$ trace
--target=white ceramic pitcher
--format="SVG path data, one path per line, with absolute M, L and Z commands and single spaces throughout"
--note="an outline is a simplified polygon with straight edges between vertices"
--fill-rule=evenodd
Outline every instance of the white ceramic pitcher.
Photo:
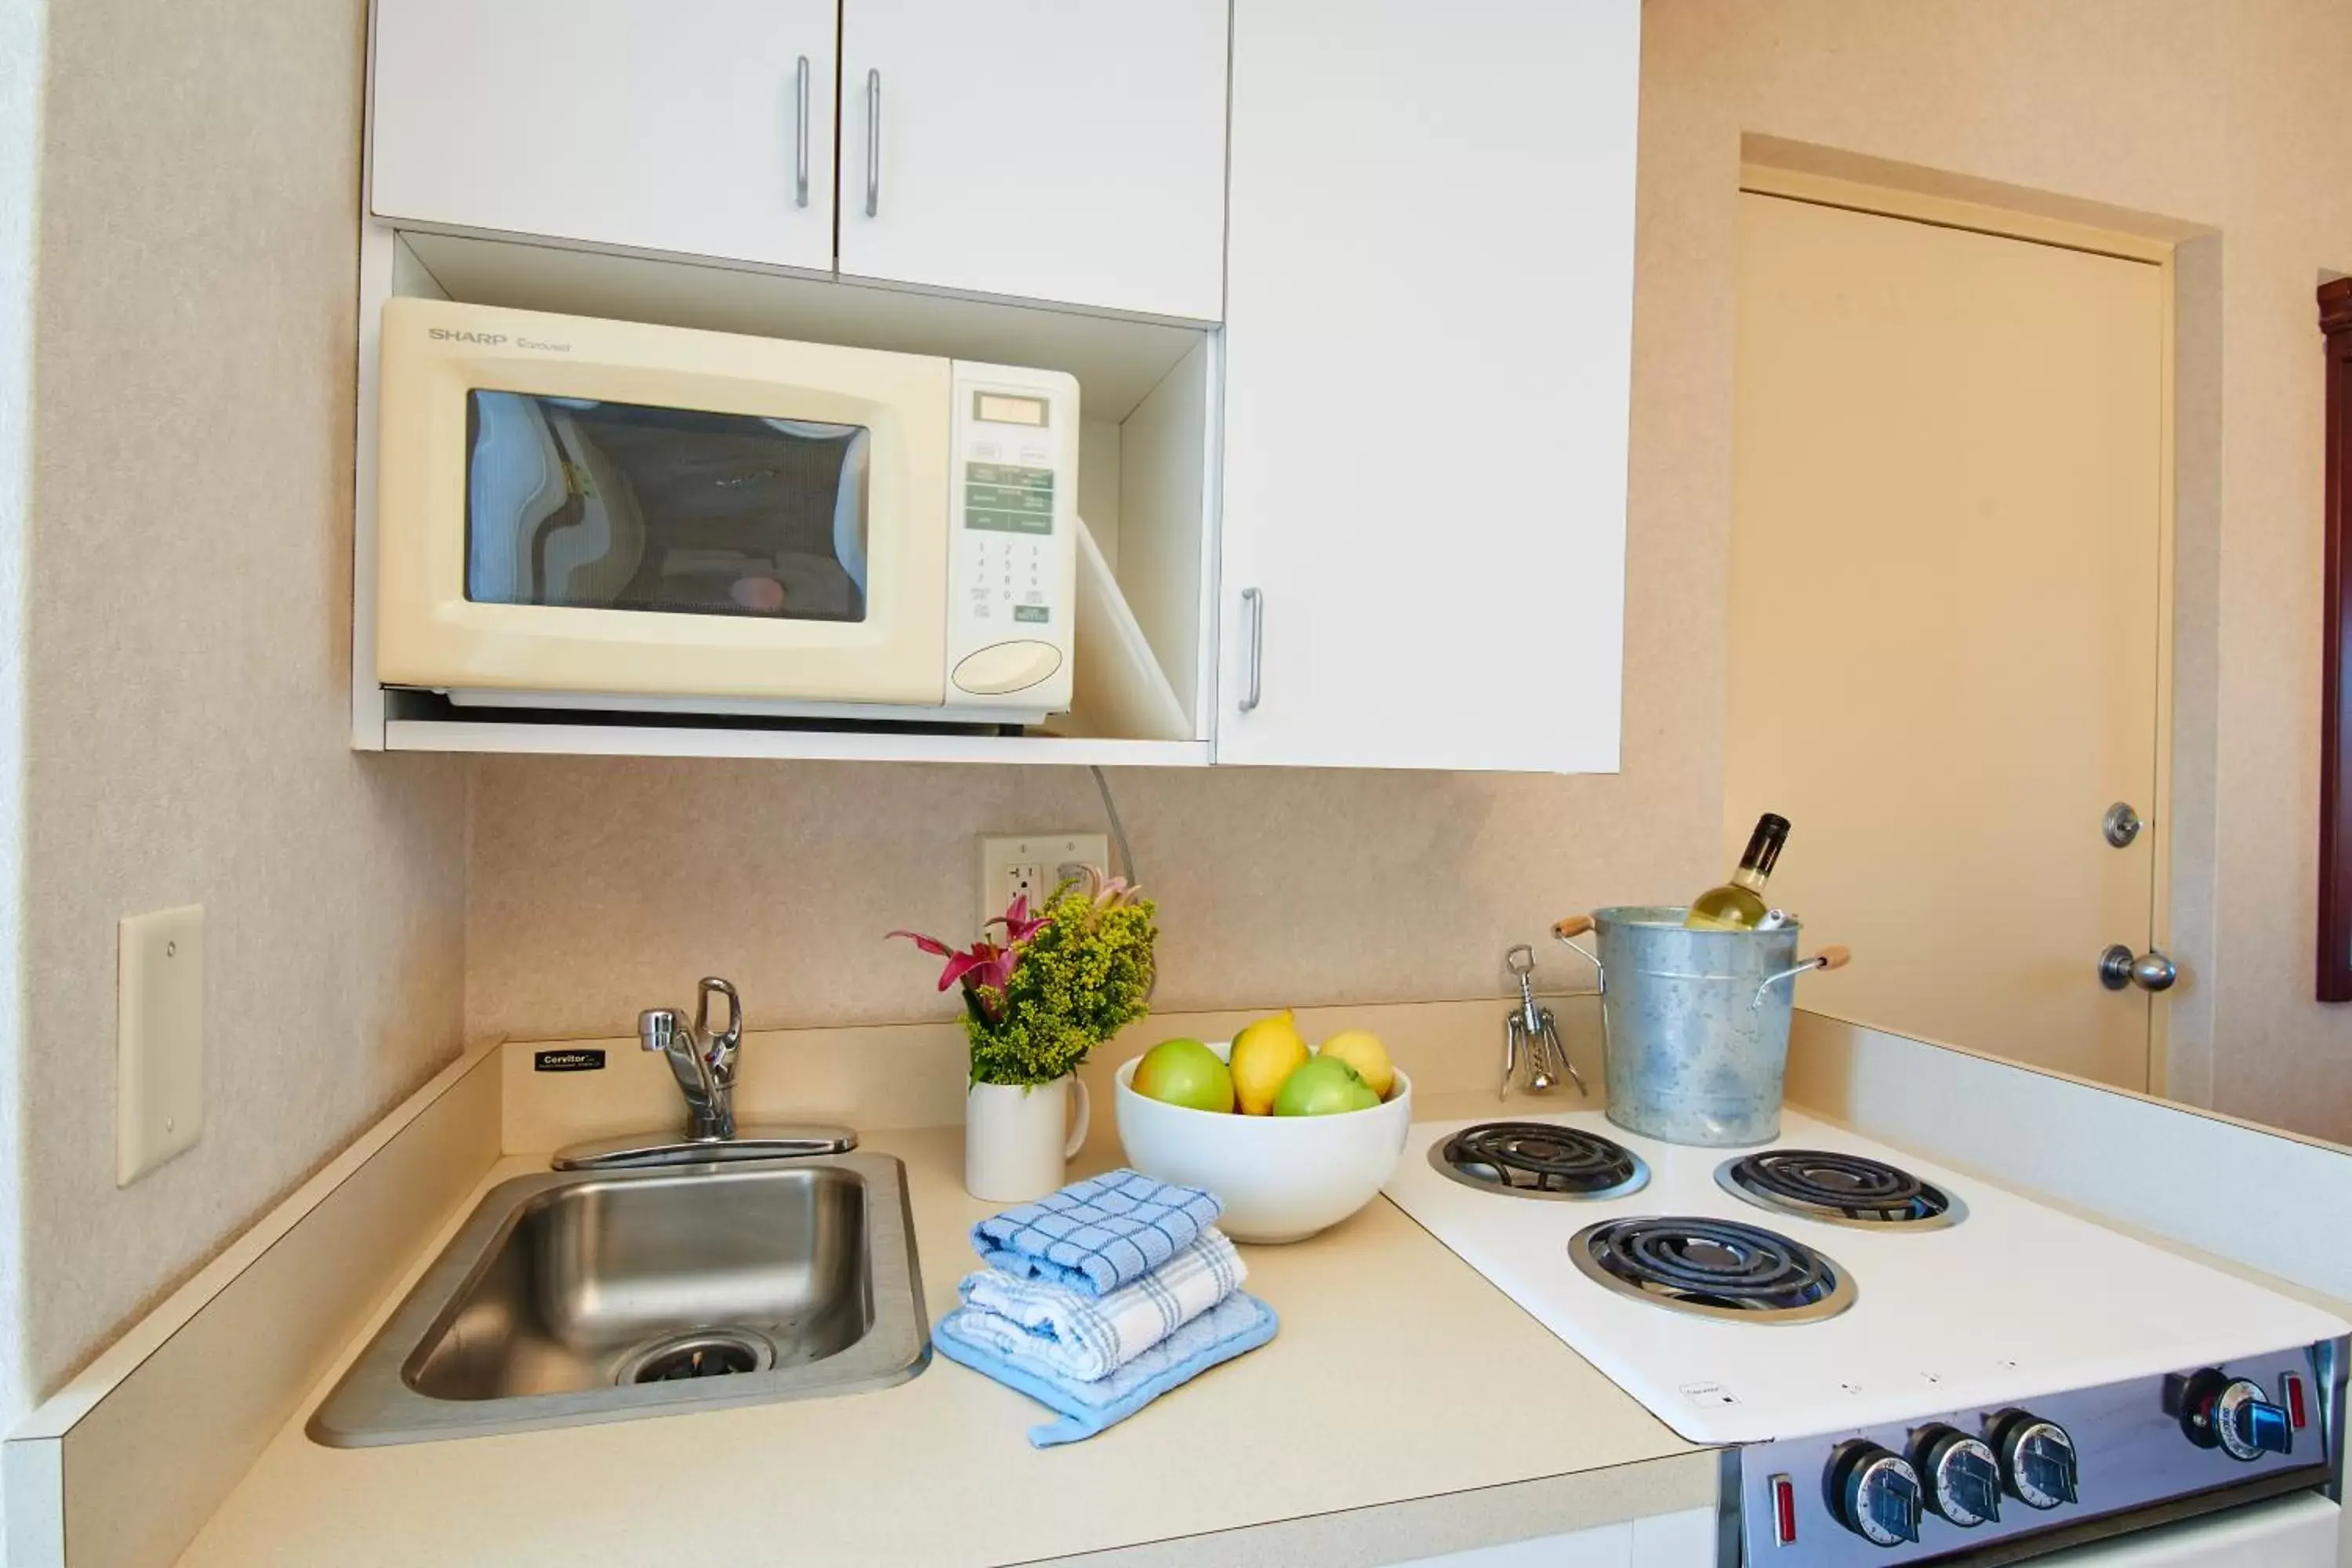
M 965 1129 L 965 1187 L 972 1196 L 993 1202 L 1023 1202 L 1044 1196 L 1066 1184 L 1066 1163 L 1084 1145 L 1089 1131 L 1090 1103 L 1087 1087 L 1071 1075 L 1039 1086 L 1013 1086 L 972 1083 L 968 1086 Z M 1065 1131 L 1072 1092 L 1076 1100 L 1075 1124 Z

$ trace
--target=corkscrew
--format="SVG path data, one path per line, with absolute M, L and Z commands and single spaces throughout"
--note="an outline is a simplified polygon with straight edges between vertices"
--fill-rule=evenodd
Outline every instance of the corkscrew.
M 1532 947 L 1518 943 L 1506 952 L 1507 968 L 1518 983 L 1521 997 L 1507 1018 L 1505 1063 L 1500 1095 L 1507 1099 L 1517 1077 L 1522 1054 L 1528 1060 L 1528 1089 L 1539 1094 L 1552 1089 L 1562 1072 L 1573 1082 L 1580 1095 L 1589 1097 L 1586 1085 L 1562 1046 L 1552 1010 L 1538 1004 L 1533 988 L 1534 956 Z

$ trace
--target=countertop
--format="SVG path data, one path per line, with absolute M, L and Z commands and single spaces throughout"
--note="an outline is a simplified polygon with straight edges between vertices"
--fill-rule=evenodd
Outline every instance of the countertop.
M 499 1161 L 346 1349 L 180 1559 L 183 1568 L 583 1564 L 1034 1563 L 1093 1552 L 1101 1563 L 1372 1563 L 1712 1504 L 1714 1457 L 1677 1437 L 1383 1198 L 1320 1237 L 1286 1247 L 1244 1247 L 1249 1285 L 1282 1316 L 1280 1335 L 1092 1440 L 1039 1452 L 1024 1439 L 1041 1407 L 940 1357 L 910 1383 L 873 1393 L 531 1433 L 362 1449 L 327 1449 L 303 1435 L 308 1415 L 484 1192 L 510 1176 L 546 1169 L 541 1156 Z M 937 1321 L 971 1266 L 967 1229 L 992 1207 L 961 1191 L 960 1129 L 873 1134 L 863 1146 L 905 1162 L 929 1321 Z M 1477 1113 L 1433 1103 L 1423 1117 Z

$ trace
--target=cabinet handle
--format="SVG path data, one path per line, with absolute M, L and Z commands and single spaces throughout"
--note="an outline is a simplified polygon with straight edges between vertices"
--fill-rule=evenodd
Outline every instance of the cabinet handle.
M 1246 690 L 1237 705 L 1244 712 L 1255 710 L 1262 700 L 1262 660 L 1264 643 L 1265 602 L 1262 591 L 1255 586 L 1243 590 L 1242 601 L 1249 616 Z
M 810 58 L 803 55 L 798 58 L 796 75 L 797 86 L 797 128 L 795 150 L 795 205 L 805 209 L 809 201 L 811 106 L 810 101 L 811 66 Z
M 878 215 L 880 175 L 879 165 L 881 126 L 881 79 L 878 68 L 869 68 L 867 80 L 866 216 L 871 219 Z

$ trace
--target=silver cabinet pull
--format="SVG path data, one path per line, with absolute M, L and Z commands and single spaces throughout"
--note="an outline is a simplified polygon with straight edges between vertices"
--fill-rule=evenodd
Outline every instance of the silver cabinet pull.
M 867 77 L 867 116 L 866 181 L 865 212 L 868 218 L 878 216 L 880 174 L 879 168 L 881 125 L 881 79 L 878 68 L 870 68 Z
M 1249 615 L 1246 690 L 1237 706 L 1242 712 L 1252 711 L 1259 706 L 1262 697 L 1262 662 L 1264 644 L 1265 603 L 1263 592 L 1255 587 L 1243 589 L 1242 601 Z
M 797 128 L 795 152 L 795 205 L 805 209 L 809 202 L 811 110 L 811 64 L 809 57 L 803 55 L 798 58 L 796 75 L 797 89 Z

